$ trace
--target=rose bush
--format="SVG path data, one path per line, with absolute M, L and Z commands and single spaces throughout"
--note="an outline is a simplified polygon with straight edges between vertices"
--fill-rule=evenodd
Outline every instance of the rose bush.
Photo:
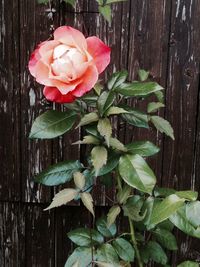
M 69 26 L 61 26 L 54 31 L 54 40 L 46 41 L 41 43 L 32 54 L 29 63 L 29 69 L 31 74 L 35 77 L 37 82 L 45 86 L 43 92 L 46 98 L 50 101 L 61 103 L 73 102 L 78 97 L 80 97 L 92 89 L 98 79 L 99 74 L 106 68 L 110 61 L 110 48 L 103 43 L 100 39 L 95 36 L 87 38 L 79 31 Z

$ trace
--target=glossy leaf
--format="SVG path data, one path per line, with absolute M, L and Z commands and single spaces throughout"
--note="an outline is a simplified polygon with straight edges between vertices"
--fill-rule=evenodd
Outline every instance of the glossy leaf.
M 115 223 L 117 217 L 120 213 L 121 212 L 121 208 L 117 205 L 113 206 L 112 206 L 109 211 L 107 215 L 107 224 L 109 228 L 113 223 Z
M 73 145 L 86 144 L 93 144 L 98 145 L 100 141 L 99 140 L 99 139 L 91 135 L 86 135 L 88 136 L 84 136 L 83 139 L 84 140 L 77 141 L 73 143 Z
M 111 20 L 111 9 L 110 5 L 106 5 L 102 6 L 99 6 L 99 11 L 103 16 L 110 24 Z
M 139 69 L 138 74 L 140 81 L 144 82 L 145 81 L 148 79 L 149 75 L 149 71 L 145 71 L 144 69 Z
M 182 206 L 184 205 L 184 203 L 185 199 L 179 198 L 177 195 L 173 194 L 167 197 L 163 200 L 157 203 L 156 201 L 154 204 L 154 205 L 151 217 L 150 222 L 151 225 L 155 225 L 167 219 L 173 214 Z
M 109 90 L 112 90 L 118 87 L 124 82 L 125 82 L 128 76 L 128 72 L 125 70 L 123 71 L 121 71 L 113 73 L 107 84 Z
M 112 243 L 113 246 L 119 256 L 122 260 L 130 262 L 134 261 L 135 252 L 132 246 L 128 241 L 123 238 L 119 238 L 115 239 Z
M 116 149 L 123 152 L 127 152 L 127 148 L 125 147 L 123 143 L 121 143 L 118 139 L 110 137 L 109 142 L 110 146 L 114 149 Z
M 81 199 L 85 207 L 91 212 L 94 217 L 95 217 L 93 203 L 93 199 L 90 193 L 86 192 L 84 192 L 80 194 Z
M 98 248 L 97 253 L 97 260 L 100 261 L 106 262 L 109 263 L 117 263 L 119 262 L 117 253 L 116 252 L 112 245 L 107 243 L 108 244 L 104 244 Z
M 147 111 L 148 113 L 152 113 L 157 111 L 161 108 L 166 106 L 162 103 L 160 102 L 159 102 L 152 102 L 148 104 Z
M 123 190 L 119 190 L 117 194 L 117 200 L 118 200 L 120 204 L 125 204 L 128 198 L 129 197 L 132 190 L 132 189 L 129 185 L 125 184 L 122 189 Z
M 122 108 L 113 106 L 109 108 L 106 114 L 108 116 L 112 115 L 116 115 L 126 113 L 130 113 L 128 111 Z
M 200 227 L 200 201 L 193 201 L 195 202 L 187 203 L 186 208 L 186 216 L 189 222 L 195 227 Z
M 79 264 L 78 267 L 86 267 L 86 266 L 90 267 L 90 264 L 92 260 L 92 255 L 91 248 L 85 247 L 79 247 L 74 250 L 74 251 L 70 256 L 65 264 L 65 267 L 72 267 L 78 260 Z
M 158 242 L 164 247 L 169 250 L 176 250 L 178 249 L 176 239 L 174 235 L 169 231 L 164 229 L 163 229 L 158 228 L 153 231 L 153 235 Z
M 87 246 L 91 245 L 92 242 L 93 246 L 95 244 L 99 244 L 103 243 L 103 236 L 97 231 L 93 229 L 79 228 L 74 230 L 73 230 L 68 233 L 68 236 L 70 240 L 74 243 L 79 246 Z
M 166 254 L 162 248 L 157 242 L 153 241 L 149 241 L 147 245 L 147 247 L 148 253 L 151 259 L 157 263 L 164 265 L 167 264 L 168 258 L 167 260 L 167 256 Z
M 169 122 L 163 118 L 158 116 L 151 116 L 150 120 L 151 120 L 152 124 L 153 123 L 157 130 L 161 132 L 161 133 L 165 133 L 166 135 L 170 137 L 174 140 L 175 139 L 174 136 L 174 132 Z
M 101 168 L 105 165 L 106 165 L 107 161 L 107 151 L 105 147 L 101 146 L 97 146 L 93 148 L 91 152 L 91 157 L 92 163 L 95 169 L 96 176 L 99 175 L 100 175 L 99 172 Z
M 103 218 L 98 219 L 96 223 L 97 228 L 100 233 L 104 236 L 107 237 L 111 237 L 115 235 L 117 231 L 116 226 L 116 224 L 111 224 L 109 227 L 107 223 L 107 218 L 105 217 L 101 217 Z
M 116 168 L 119 162 L 120 155 L 118 154 L 116 154 L 111 152 L 108 154 L 108 158 L 106 163 L 99 171 L 98 175 L 101 176 L 105 175 L 105 174 L 109 173 Z
M 126 121 L 128 123 L 137 127 L 148 128 L 149 128 L 148 121 L 148 117 L 145 113 L 133 108 L 131 108 L 127 106 L 123 105 L 122 108 L 124 108 L 129 113 L 125 113 L 121 114 L 122 119 Z
M 138 141 L 131 143 L 125 146 L 131 154 L 138 154 L 145 157 L 151 156 L 159 152 L 160 151 L 159 147 L 158 147 L 151 142 L 147 141 Z
M 115 94 L 114 92 L 110 92 L 104 91 L 99 97 L 97 103 L 98 109 L 100 116 L 103 116 L 104 114 L 110 107 L 113 103 L 115 99 Z
M 146 209 L 142 214 L 141 210 L 144 203 L 144 200 L 139 196 L 135 195 L 128 199 L 127 203 L 124 205 L 123 206 L 124 216 L 128 216 L 131 220 L 138 222 L 143 220 L 144 219 L 146 214 Z
M 54 196 L 52 203 L 44 210 L 47 210 L 64 205 L 71 201 L 72 200 L 76 197 L 78 193 L 77 190 L 73 189 L 64 189 L 62 190 Z
M 144 159 L 139 155 L 123 155 L 125 156 L 121 156 L 119 163 L 119 171 L 121 176 L 126 183 L 134 188 L 135 188 L 143 192 L 151 194 L 156 182 L 156 178 L 153 172 L 148 165 Z
M 81 118 L 80 122 L 77 127 L 77 128 L 81 126 L 87 125 L 94 122 L 98 121 L 99 118 L 97 113 L 93 112 L 89 113 L 85 115 Z
M 184 206 L 177 210 L 178 211 L 169 217 L 170 221 L 179 229 L 188 235 L 195 237 L 200 239 L 200 227 L 194 227 L 191 222 L 187 219 L 186 212 L 186 205 L 184 205 Z
M 85 176 L 80 172 L 76 172 L 73 174 L 74 180 L 74 182 L 77 188 L 81 190 L 84 188 L 85 184 Z
M 82 169 L 83 168 L 82 164 L 78 161 L 65 161 L 51 166 L 46 170 L 45 170 L 38 175 L 36 177 L 36 181 L 39 183 L 49 186 L 53 186 L 63 184 L 71 180 L 73 176 L 74 173 Z
M 109 143 L 112 132 L 112 127 L 109 119 L 107 118 L 102 118 L 104 119 L 100 119 L 98 123 L 97 128 L 101 136 L 104 137 L 105 140 L 109 148 Z
M 29 138 L 36 139 L 34 138 L 45 139 L 51 139 L 59 136 L 62 135 L 68 131 L 72 128 L 76 120 L 76 115 L 73 111 L 63 112 L 53 110 L 49 110 L 44 113 L 38 117 L 37 117 L 32 126 Z
M 142 97 L 147 96 L 158 91 L 163 90 L 163 89 L 160 85 L 155 82 L 135 82 L 131 83 L 124 83 L 115 90 L 116 92 L 121 94 L 125 96 L 131 97 L 136 96 L 140 96 Z

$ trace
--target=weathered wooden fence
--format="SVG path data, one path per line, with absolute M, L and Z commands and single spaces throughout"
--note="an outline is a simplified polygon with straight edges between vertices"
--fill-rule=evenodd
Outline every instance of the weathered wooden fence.
M 108 69 L 108 73 L 114 70 L 129 69 L 130 78 L 134 78 L 138 67 L 150 70 L 152 76 L 156 78 L 166 89 L 166 102 L 165 117 L 173 124 L 176 139 L 175 143 L 152 130 L 149 132 L 142 130 L 119 129 L 120 139 L 129 141 L 133 138 L 143 139 L 148 138 L 161 146 L 161 152 L 150 161 L 159 179 L 159 183 L 165 186 L 173 186 L 178 189 L 194 189 L 200 192 L 200 115 L 199 100 L 200 34 L 200 0 L 131 0 L 113 6 L 113 19 L 110 27 L 99 14 L 95 0 L 79 0 L 75 10 L 58 1 L 51 1 L 52 7 L 37 4 L 35 0 L 0 0 L 0 7 L 0 118 L 0 267 L 8 267 L 63 266 L 71 247 L 66 234 L 70 229 L 80 224 L 90 225 L 91 218 L 87 211 L 82 209 L 78 206 L 71 206 L 60 208 L 50 212 L 43 211 L 55 192 L 51 189 L 37 185 L 33 180 L 34 174 L 45 168 L 50 164 L 59 160 L 64 159 L 84 157 L 83 153 L 70 144 L 78 138 L 78 132 L 74 132 L 54 141 L 32 141 L 27 138 L 33 121 L 37 115 L 51 106 L 43 99 L 41 87 L 33 81 L 27 69 L 27 64 L 30 53 L 38 42 L 49 38 L 53 29 L 60 25 L 71 25 L 81 30 L 87 35 L 97 35 L 112 47 L 112 63 Z M 174 265 L 182 259 L 196 258 L 200 259 L 200 241 L 178 235 L 179 240 L 180 252 L 172 256 Z M 106 211 L 106 207 L 109 203 L 105 196 L 103 187 L 95 189 L 96 205 L 96 210 L 99 214 Z M 112 195 L 112 189 L 105 194 Z M 122 221 L 119 226 L 125 227 Z

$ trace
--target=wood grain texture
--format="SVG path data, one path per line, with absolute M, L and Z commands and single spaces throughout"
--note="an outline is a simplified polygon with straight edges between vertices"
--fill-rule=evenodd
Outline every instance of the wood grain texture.
M 161 152 L 149 161 L 158 176 L 158 182 L 164 186 L 174 186 L 178 189 L 194 189 L 200 192 L 200 102 L 199 89 L 200 48 L 199 44 L 200 36 L 200 0 L 131 0 L 118 4 L 113 5 L 113 17 L 110 27 L 98 12 L 98 6 L 94 0 L 79 0 L 74 9 L 59 0 L 50 1 L 50 5 L 38 5 L 35 0 L 0 0 L 0 73 L 1 77 L 0 90 L 0 157 L 1 167 L 0 190 L 0 267 L 44 267 L 48 266 L 62 267 L 72 250 L 72 244 L 67 238 L 67 232 L 79 226 L 94 226 L 91 216 L 83 206 L 69 206 L 60 208 L 50 212 L 43 212 L 44 208 L 58 189 L 49 188 L 35 184 L 33 179 L 35 174 L 52 164 L 65 159 L 78 159 L 85 160 L 85 149 L 70 144 L 79 139 L 82 133 L 78 130 L 52 141 L 44 141 L 28 140 L 28 135 L 34 119 L 45 110 L 53 108 L 60 109 L 57 105 L 53 106 L 46 101 L 42 94 L 42 86 L 38 85 L 30 75 L 27 68 L 28 59 L 36 44 L 51 37 L 52 30 L 59 25 L 70 25 L 84 32 L 86 36 L 97 35 L 112 48 L 112 56 L 111 63 L 102 79 L 109 76 L 114 70 L 129 69 L 129 79 L 137 78 L 137 68 L 144 68 L 149 70 L 152 77 L 166 88 L 166 109 L 160 113 L 168 119 L 174 127 L 176 139 L 174 143 L 168 138 L 156 133 L 152 127 L 149 131 L 130 128 L 119 121 L 113 120 L 117 133 L 122 141 L 128 142 L 137 139 L 141 140 L 148 139 L 161 146 Z M 177 234 L 180 252 L 172 255 L 172 266 L 176 266 L 182 259 L 200 259 L 199 241 L 191 238 L 185 238 L 179 231 Z M 114 199 L 115 188 L 106 189 L 97 182 L 93 194 L 95 200 L 97 217 L 107 212 L 111 203 L 108 198 Z M 146 104 L 139 101 L 131 101 L 131 105 L 146 109 Z M 127 228 L 127 222 L 120 219 L 118 223 L 119 231 Z

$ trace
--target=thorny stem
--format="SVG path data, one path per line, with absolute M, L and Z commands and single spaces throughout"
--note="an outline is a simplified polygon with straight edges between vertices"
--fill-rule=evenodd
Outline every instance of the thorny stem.
M 129 216 L 129 223 L 131 234 L 131 239 L 134 247 L 137 260 L 138 264 L 139 267 L 143 267 L 143 264 L 141 258 L 140 253 L 138 249 L 137 242 L 135 236 L 134 226 L 132 221 Z

